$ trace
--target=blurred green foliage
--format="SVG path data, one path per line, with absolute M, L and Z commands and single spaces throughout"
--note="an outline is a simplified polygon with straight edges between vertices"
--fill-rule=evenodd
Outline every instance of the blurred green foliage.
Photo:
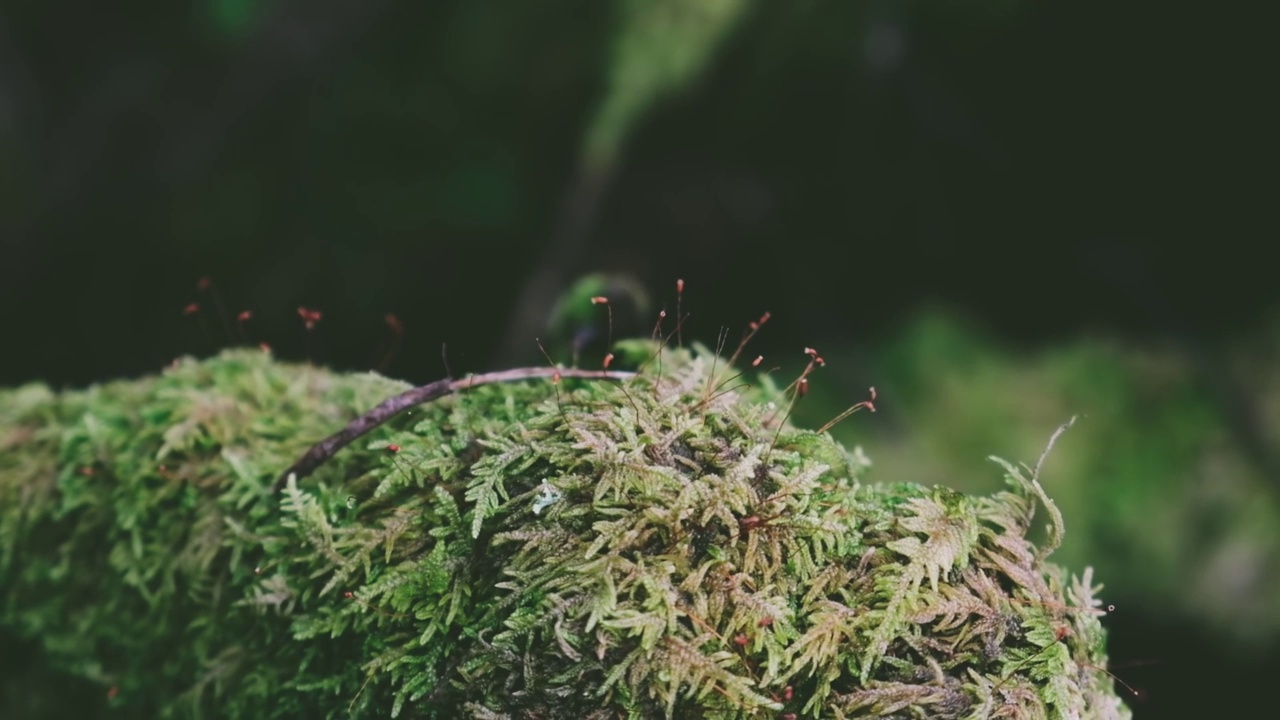
M 290 357 L 303 356 L 293 310 L 300 304 L 323 308 L 334 342 L 317 358 L 342 367 L 365 367 L 383 314 L 396 311 L 409 329 L 401 374 L 437 375 L 440 340 L 489 368 L 517 362 L 507 343 L 536 358 L 528 327 L 505 338 L 499 324 L 515 310 L 530 268 L 548 261 L 566 275 L 626 269 L 651 289 L 686 276 L 704 292 L 698 314 L 715 322 L 767 308 L 788 319 L 791 346 L 849 332 L 879 332 L 926 294 L 966 305 L 1011 334 L 1049 336 L 1093 318 L 1147 333 L 1170 317 L 1200 326 L 1250 320 L 1239 308 L 1261 296 L 1260 265 L 1233 268 L 1231 276 L 1200 272 L 1204 255 L 1164 240 L 1194 225 L 1168 211 L 1201 208 L 1206 196 L 1184 181 L 1224 176 L 1185 152 L 1186 124 L 1259 122 L 1257 113 L 1218 114 L 1212 101 L 1165 112 L 1167 103 L 1207 89 L 1227 95 L 1230 75 L 1186 68 L 1216 57 L 1206 52 L 1169 56 L 1176 32 L 1146 33 L 1152 9 L 1133 4 L 847 2 L 476 0 L 286 3 L 206 0 L 116 14 L 97 7 L 75 24 L 57 3 L 16 3 L 0 12 L 0 322 L 23 352 L 0 357 L 0 375 L 11 384 L 35 377 L 74 382 L 145 371 L 184 351 L 211 351 L 179 313 L 201 275 L 217 278 L 230 305 L 254 309 L 256 334 Z M 548 250 L 580 175 L 603 163 L 615 174 L 577 251 L 548 259 Z M 863 269 L 911 266 L 911 273 L 860 273 L 859 284 L 877 303 L 835 302 L 848 268 L 814 260 L 853 244 Z M 1044 243 L 1059 249 L 1058 262 L 1031 276 L 1003 274 L 996 267 L 1030 261 Z M 55 326 L 80 345 L 95 348 L 96 369 L 40 340 Z M 1201 12 L 1162 5 L 1157 13 L 1174 27 L 1199 27 Z M 1214 212 L 1212 237 L 1247 237 L 1221 229 L 1242 215 Z M 1219 133 L 1224 158 L 1247 132 Z M 1005 292 L 1036 298 L 1037 310 L 1004 301 Z M 1085 277 L 1095 292 L 1062 300 Z M 468 317 L 443 309 L 465 301 Z
M 606 92 L 584 138 L 584 162 L 592 167 L 613 164 L 629 133 L 653 105 L 691 83 L 705 68 L 715 50 L 750 4 L 750 0 L 625 0 L 620 3 L 612 55 L 608 65 Z
M 256 21 L 260 18 L 264 10 L 264 0 L 207 0 L 206 6 L 209 22 L 212 28 L 229 37 L 236 38 L 242 37 L 251 30 Z

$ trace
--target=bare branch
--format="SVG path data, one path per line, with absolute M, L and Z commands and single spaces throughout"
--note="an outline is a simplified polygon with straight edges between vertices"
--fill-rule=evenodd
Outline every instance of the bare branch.
M 447 378 L 414 388 L 386 400 L 352 421 L 340 431 L 315 444 L 300 458 L 279 476 L 271 488 L 276 493 L 285 486 L 291 474 L 300 479 L 307 476 L 347 445 L 409 408 L 432 401 L 448 395 L 482 385 L 553 377 L 618 381 L 629 379 L 636 374 L 628 372 L 534 367 L 512 369 L 475 375 L 460 379 Z

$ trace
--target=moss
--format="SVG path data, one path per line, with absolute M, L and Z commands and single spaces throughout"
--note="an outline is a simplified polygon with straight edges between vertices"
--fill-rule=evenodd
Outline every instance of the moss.
M 338 375 L 237 350 L 203 362 L 182 361 L 160 376 L 59 394 L 37 385 L 0 392 L 0 628 L 38 647 L 41 663 L 95 684 L 127 716 L 527 718 L 1038 717 L 1128 717 L 1104 668 L 1104 636 L 1090 575 L 1070 579 L 1025 538 L 1042 493 L 1030 471 L 1005 465 L 1010 489 L 983 497 L 909 484 L 873 485 L 859 481 L 868 463 L 823 435 L 785 426 L 763 390 L 719 391 L 705 357 L 672 352 L 627 383 L 534 382 L 479 387 L 413 410 L 336 456 L 311 477 L 271 493 L 273 477 L 321 437 L 405 386 L 373 375 Z
M 1108 597 L 1132 616 L 1155 624 L 1204 626 L 1224 655 L 1258 658 L 1280 638 L 1280 494 L 1274 481 L 1280 425 L 1280 331 L 1257 328 L 1244 337 L 1229 338 L 1198 356 L 1194 347 L 1082 337 L 1051 346 L 1017 350 L 956 317 L 929 314 L 907 325 L 899 337 L 858 363 L 833 363 L 826 382 L 849 386 L 871 377 L 893 404 L 875 423 L 843 424 L 833 432 L 839 440 L 857 432 L 873 448 L 879 473 L 946 484 L 977 495 L 999 487 L 997 477 L 980 472 L 983 454 L 995 450 L 1024 456 L 1041 448 L 1047 429 L 1076 413 L 1083 416 L 1054 457 L 1047 485 L 1071 527 L 1056 560 L 1072 568 L 1092 564 L 1108 582 Z M 814 393 L 798 410 L 819 423 L 838 411 L 844 399 Z M 848 358 L 853 351 L 825 348 L 829 356 Z

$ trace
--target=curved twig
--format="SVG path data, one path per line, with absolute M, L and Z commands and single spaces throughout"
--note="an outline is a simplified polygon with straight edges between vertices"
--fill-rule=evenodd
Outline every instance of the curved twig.
M 550 367 L 535 367 L 514 369 L 474 375 L 458 380 L 447 378 L 414 388 L 390 398 L 348 423 L 342 430 L 315 444 L 300 458 L 279 476 L 272 487 L 272 492 L 278 492 L 287 484 L 290 474 L 300 479 L 305 477 L 349 444 L 405 410 L 475 386 L 497 383 L 546 378 L 595 379 L 617 381 L 633 378 L 635 373 L 599 370 L 561 369 Z

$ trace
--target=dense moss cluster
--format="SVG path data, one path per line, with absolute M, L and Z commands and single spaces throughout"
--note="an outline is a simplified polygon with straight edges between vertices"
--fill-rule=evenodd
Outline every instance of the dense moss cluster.
M 1224 657 L 1263 659 L 1268 646 L 1280 647 L 1280 430 L 1280 321 L 1239 338 L 1225 337 L 1204 354 L 1189 348 L 1092 336 L 1018 352 L 959 317 L 937 314 L 919 317 L 868 357 L 864 371 L 893 398 L 895 423 L 848 423 L 833 433 L 838 439 L 856 436 L 875 449 L 876 470 L 885 476 L 944 481 L 967 493 L 983 493 L 999 487 L 998 477 L 972 472 L 979 459 L 974 448 L 995 449 L 1025 457 L 1040 451 L 1046 429 L 1074 412 L 1086 412 L 1061 452 L 1055 452 L 1048 484 L 1071 529 L 1055 559 L 1071 568 L 1092 564 L 1107 581 L 1107 596 L 1151 625 L 1197 626 Z M 798 409 L 821 422 L 840 408 L 829 396 L 816 396 Z M 831 383 L 853 383 L 843 363 L 832 369 Z
M 405 386 L 373 375 L 337 375 L 238 350 L 203 362 L 182 361 L 158 377 L 56 394 L 38 385 L 0 392 L 0 628 L 37 646 L 42 663 L 99 684 L 104 702 L 130 716 L 528 718 L 784 718 L 788 717 L 1009 718 L 1127 718 L 1106 672 L 1103 633 L 1089 575 L 1071 579 L 1045 559 L 1062 532 L 1060 519 L 1030 472 L 1005 464 L 1011 489 L 983 498 L 909 484 L 873 485 L 858 481 L 868 462 L 822 435 L 785 426 L 766 389 L 729 390 L 709 357 L 669 353 L 626 382 L 537 382 L 476 387 L 405 414 L 278 494 L 271 481 L 314 441 Z M 1051 510 L 1050 544 L 1039 550 L 1025 538 L 1038 503 Z M 37 706 L 38 698 L 10 699 L 5 707 Z

